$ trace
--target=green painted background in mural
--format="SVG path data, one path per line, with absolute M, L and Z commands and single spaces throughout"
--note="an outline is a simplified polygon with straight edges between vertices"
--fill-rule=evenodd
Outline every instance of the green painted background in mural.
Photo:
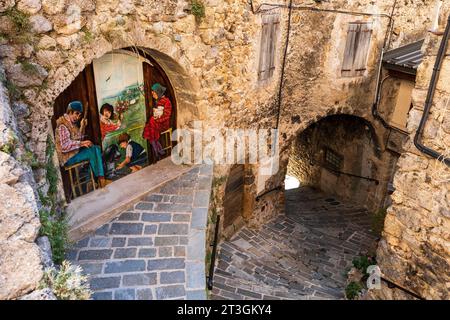
M 147 142 L 142 138 L 142 134 L 146 121 L 146 113 L 145 98 L 143 94 L 144 83 L 142 61 L 140 57 L 130 52 L 121 50 L 104 55 L 93 62 L 99 112 L 103 104 L 107 103 L 113 106 L 115 118 L 111 120 L 112 125 L 108 129 L 102 140 L 103 151 L 113 144 L 117 144 L 119 135 L 124 132 L 128 133 L 133 141 L 137 142 L 147 150 Z M 120 127 L 116 126 L 118 118 L 121 120 Z
M 103 141 L 103 149 L 105 150 L 112 144 L 117 144 L 119 135 L 124 132 L 127 132 L 130 136 L 132 140 L 142 145 L 147 150 L 147 145 L 146 140 L 141 137 L 146 120 L 146 113 L 145 98 L 139 89 L 138 85 L 134 85 L 129 87 L 128 87 L 116 96 L 110 96 L 103 99 L 101 104 L 108 103 L 114 106 L 114 111 L 118 116 L 122 113 L 122 119 L 120 128 L 114 131 L 107 133 Z M 137 91 L 136 93 L 128 94 L 126 93 L 131 90 L 132 91 Z

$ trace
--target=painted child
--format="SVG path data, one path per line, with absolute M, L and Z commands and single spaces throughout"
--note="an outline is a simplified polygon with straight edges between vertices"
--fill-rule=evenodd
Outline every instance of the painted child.
M 102 140 L 104 140 L 105 136 L 109 133 L 118 130 L 121 126 L 121 119 L 116 117 L 113 106 L 107 103 L 103 104 L 100 110 L 100 127 Z
M 141 169 L 146 160 L 147 156 L 145 149 L 139 144 L 131 140 L 130 136 L 126 132 L 119 135 L 119 150 L 121 157 L 117 166 L 115 170 L 122 171 L 125 167 L 130 168 L 131 172 L 135 172 Z

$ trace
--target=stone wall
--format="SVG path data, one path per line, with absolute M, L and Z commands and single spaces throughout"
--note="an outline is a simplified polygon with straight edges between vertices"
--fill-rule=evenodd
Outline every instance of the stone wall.
M 258 82 L 257 77 L 261 30 L 261 14 L 253 14 L 247 1 L 233 0 L 205 0 L 206 15 L 199 23 L 190 12 L 188 0 L 149 1 L 144 0 L 10 0 L 0 4 L 0 57 L 7 74 L 7 86 L 15 99 L 13 110 L 17 117 L 18 135 L 40 160 L 44 159 L 50 119 L 53 113 L 53 101 L 93 59 L 113 50 L 133 46 L 147 49 L 167 73 L 174 87 L 178 105 L 178 127 L 190 127 L 193 120 L 202 120 L 215 127 L 275 128 L 278 111 L 277 101 L 286 36 L 288 11 L 284 9 L 271 10 L 280 14 L 281 33 L 276 41 L 276 69 L 270 81 Z M 375 133 L 380 141 L 386 141 L 388 131 L 372 118 L 371 111 L 380 52 L 388 29 L 388 19 L 384 16 L 357 15 L 294 10 L 292 14 L 290 40 L 287 52 L 280 113 L 280 171 L 268 179 L 258 176 L 257 166 L 250 166 L 246 172 L 245 219 L 255 225 L 282 211 L 282 192 L 272 192 L 255 202 L 256 195 L 283 184 L 292 143 L 299 134 L 313 123 L 329 115 L 340 114 L 356 115 L 372 123 Z M 372 21 L 374 27 L 366 73 L 362 77 L 342 78 L 340 72 L 348 22 L 361 21 Z M 395 26 L 392 47 L 404 44 L 424 36 L 431 20 L 435 0 L 422 0 L 416 2 L 400 1 L 395 12 Z M 312 0 L 302 1 L 300 5 L 331 9 L 335 8 L 374 14 L 390 14 L 393 0 L 371 1 L 338 0 L 319 4 Z M 38 184 L 45 184 L 43 169 L 34 172 Z M 214 172 L 216 177 L 227 176 L 227 167 Z M 417 120 L 417 110 L 410 117 Z M 218 187 L 218 198 L 224 191 Z M 262 191 L 257 188 L 258 183 L 264 186 Z M 255 1 L 255 8 L 263 1 Z
M 393 204 L 389 209 L 385 222 L 384 236 L 379 246 L 377 256 L 382 273 L 390 280 L 427 299 L 449 299 L 448 286 L 450 282 L 449 268 L 450 264 L 450 168 L 444 164 L 421 153 L 414 145 L 413 140 L 420 121 L 437 53 L 442 37 L 428 33 L 424 46 L 425 58 L 418 71 L 416 86 L 413 92 L 413 107 L 408 120 L 408 131 L 410 135 L 404 146 L 405 152 L 400 158 L 394 181 L 395 192 L 392 196 Z M 422 144 L 434 149 L 448 157 L 450 145 L 449 99 L 450 95 L 449 81 L 450 71 L 449 49 L 440 74 L 429 118 L 425 127 Z M 450 3 L 445 3 L 441 15 L 440 28 L 443 29 L 450 14 Z M 381 291 L 373 290 L 372 295 L 377 298 L 390 298 L 393 293 L 385 286 Z
M 9 102 L 8 93 L 3 84 L 4 72 L 0 67 L 0 77 L 2 81 L 0 85 L 0 208 L 0 299 L 13 299 L 35 290 L 43 274 L 40 249 L 35 242 L 40 226 L 36 200 L 34 196 L 34 182 L 30 167 L 25 160 L 26 155 L 23 143 L 18 137 L 17 130 L 17 124 Z
M 293 143 L 298 135 L 312 124 L 330 115 L 344 114 L 357 116 L 369 122 L 373 127 L 382 151 L 386 151 L 386 141 L 390 141 L 390 131 L 385 129 L 380 122 L 374 119 L 371 112 L 375 91 L 377 74 L 382 46 L 388 39 L 388 19 L 384 16 L 363 16 L 348 14 L 313 12 L 306 10 L 292 10 L 291 33 L 287 54 L 280 112 L 280 172 L 275 176 L 269 178 L 257 176 L 256 180 L 267 179 L 265 191 L 283 184 Z M 409 2 L 399 1 L 394 12 L 395 25 L 391 48 L 406 44 L 425 36 L 430 23 L 435 1 L 426 0 L 412 6 Z M 362 77 L 341 77 L 340 69 L 344 52 L 348 22 L 369 21 L 373 23 L 373 31 L 366 71 Z M 261 94 L 258 103 L 248 104 L 240 112 L 238 118 L 248 126 L 254 125 L 275 127 L 278 109 L 275 85 L 271 95 L 267 96 Z M 348 11 L 376 14 L 391 14 L 393 1 L 379 1 L 375 3 L 367 1 L 334 1 L 331 3 L 313 4 L 318 8 L 344 8 Z M 380 180 L 390 181 L 395 162 L 389 152 L 383 152 L 380 161 Z M 267 203 L 278 200 L 282 201 L 283 195 L 280 191 L 278 195 L 271 193 L 254 206 L 254 220 L 258 220 L 260 215 L 264 217 L 271 216 L 261 211 L 267 209 Z M 383 206 L 382 200 L 387 191 L 387 185 L 382 185 L 374 196 L 372 203 L 378 202 L 378 207 Z M 284 32 L 279 45 L 280 52 L 284 49 L 286 34 Z M 281 25 L 286 26 L 287 9 L 283 11 L 284 18 Z M 272 81 L 280 84 L 280 74 L 276 74 Z M 251 191 L 256 197 L 257 193 L 256 182 Z M 394 139 L 401 142 L 401 136 Z M 387 119 L 391 113 L 386 112 Z
M 30 110 L 17 118 L 22 135 L 39 160 L 43 160 L 50 119 L 53 113 L 53 101 L 93 59 L 115 49 L 133 46 L 147 49 L 167 73 L 175 89 L 178 106 L 178 127 L 190 126 L 193 120 L 202 120 L 215 127 L 231 126 L 242 127 L 275 127 L 277 115 L 277 97 L 287 29 L 287 9 L 270 10 L 280 15 L 281 33 L 276 41 L 276 67 L 273 77 L 267 81 L 259 82 L 257 76 L 261 31 L 261 13 L 253 14 L 250 5 L 244 1 L 230 0 L 224 1 L 204 0 L 206 16 L 199 22 L 191 13 L 189 1 L 177 0 L 158 2 L 147 0 L 95 0 L 70 2 L 63 0 L 19 0 L 6 2 L 0 7 L 1 19 L 0 57 L 8 75 L 8 85 L 16 94 L 16 99 Z M 370 110 L 380 49 L 384 43 L 389 20 L 383 14 L 390 14 L 393 1 L 358 1 L 342 0 L 318 4 L 312 0 L 300 3 L 314 8 L 335 9 L 369 13 L 362 15 L 316 12 L 308 10 L 292 10 L 290 42 L 287 52 L 280 121 L 281 152 L 288 152 L 294 137 L 312 123 L 330 114 L 354 114 L 372 121 Z M 344 49 L 348 22 L 363 21 L 373 22 L 373 31 L 367 71 L 363 77 L 341 78 L 340 67 Z M 424 0 L 420 7 L 411 9 L 408 3 L 399 2 L 395 15 L 401 22 L 396 25 L 395 45 L 411 40 L 405 35 L 413 33 L 415 38 L 422 34 L 434 1 Z M 282 182 L 288 160 L 282 163 L 279 178 L 272 178 L 267 184 L 277 185 Z M 34 174 L 39 185 L 44 183 L 44 172 L 38 169 Z M 378 123 L 374 123 L 377 134 L 382 136 L 388 134 Z M 256 192 L 256 183 L 248 191 L 254 196 Z M 254 1 L 256 9 L 261 1 Z M 30 23 L 18 23 L 21 19 Z

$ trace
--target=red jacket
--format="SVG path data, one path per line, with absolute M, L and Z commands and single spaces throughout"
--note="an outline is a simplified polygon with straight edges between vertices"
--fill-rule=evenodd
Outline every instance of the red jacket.
M 170 121 L 172 110 L 172 106 L 170 101 L 167 97 L 163 96 L 162 98 L 158 100 L 156 107 L 160 106 L 164 106 L 163 114 L 160 118 L 156 119 L 152 116 L 147 123 L 144 129 L 143 133 L 143 137 L 151 142 L 159 139 L 160 133 L 165 131 L 170 128 Z

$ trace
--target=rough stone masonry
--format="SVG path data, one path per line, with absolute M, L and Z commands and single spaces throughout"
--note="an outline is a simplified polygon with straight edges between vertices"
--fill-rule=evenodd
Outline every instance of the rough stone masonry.
M 25 147 L 35 154 L 40 162 L 44 160 L 54 101 L 92 60 L 112 50 L 135 46 L 149 49 L 157 62 L 164 68 L 178 96 L 178 128 L 189 128 L 196 119 L 214 127 L 273 128 L 280 110 L 280 172 L 271 178 L 257 176 L 258 165 L 246 165 L 244 220 L 250 226 L 258 227 L 279 212 L 277 208 L 283 204 L 283 194 L 275 191 L 256 203 L 255 196 L 282 184 L 287 170 L 290 149 L 297 136 L 310 125 L 329 115 L 344 114 L 357 116 L 372 123 L 381 142 L 390 134 L 372 117 L 371 110 L 380 54 L 388 29 L 388 18 L 380 16 L 357 16 L 327 12 L 293 11 L 280 109 L 277 105 L 286 34 L 288 11 L 284 9 L 271 10 L 280 16 L 280 31 L 274 42 L 276 49 L 274 74 L 270 79 L 258 82 L 262 13 L 254 14 L 246 0 L 205 0 L 205 17 L 198 22 L 191 13 L 189 1 L 113 0 L 9 0 L 0 2 L 0 60 L 6 74 L 2 79 L 0 106 L 0 185 L 3 192 L 12 196 L 0 199 L 0 298 L 14 299 L 35 289 L 43 271 L 35 239 L 39 230 L 38 205 L 35 199 L 36 186 L 45 187 L 45 170 L 39 169 L 33 171 L 22 161 Z M 448 168 L 418 152 L 409 139 L 400 160 L 395 180 L 396 191 L 385 224 L 385 234 L 378 251 L 381 266 L 387 276 L 402 280 L 402 284 L 425 297 L 445 298 L 448 284 L 449 246 Z M 390 49 L 427 37 L 424 47 L 426 59 L 420 68 L 408 128 L 412 137 L 420 117 L 436 51 L 441 38 L 428 34 L 436 0 L 399 1 L 394 11 L 394 30 Z M 348 22 L 373 22 L 373 31 L 366 72 L 360 77 L 341 77 L 340 70 Z M 447 84 L 450 71 L 445 61 L 429 123 L 425 130 L 425 144 L 444 150 L 449 145 Z M 307 0 L 297 4 L 318 8 L 342 9 L 373 14 L 391 14 L 393 0 L 363 1 L 341 0 L 319 3 Z M 219 214 L 223 213 L 224 184 L 214 186 L 217 199 L 214 210 Z M 215 178 L 228 178 L 230 166 L 215 167 Z M 387 185 L 380 185 L 374 203 L 381 202 Z M 441 11 L 441 29 L 449 10 L 449 4 L 445 3 Z M 8 102 L 4 86 L 8 87 L 12 101 Z M 381 164 L 389 162 L 383 154 Z M 391 290 L 385 289 L 385 297 L 389 297 Z M 255 9 L 262 2 L 254 0 Z

